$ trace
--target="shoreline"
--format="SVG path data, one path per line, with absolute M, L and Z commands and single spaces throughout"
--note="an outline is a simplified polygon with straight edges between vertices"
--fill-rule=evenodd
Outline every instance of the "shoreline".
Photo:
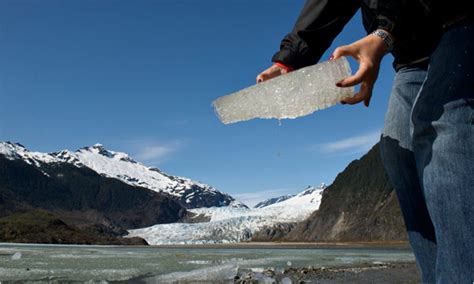
M 411 249 L 410 245 L 408 241 L 379 241 L 367 242 L 362 241 L 358 242 L 249 242 L 227 243 L 197 244 L 172 244 L 150 245 L 126 245 L 82 244 L 56 244 L 40 243 L 0 242 L 0 246 L 24 246 L 33 245 L 56 246 L 80 246 L 103 247 L 126 247 L 155 248 L 169 248 L 178 249 L 182 248 L 209 249 L 266 249 L 264 248 L 277 249 L 279 248 L 284 249 L 309 249 L 342 248 L 346 249 L 351 248 L 355 249 L 359 248 L 390 249 Z
M 264 268 L 244 269 L 238 268 L 235 274 L 222 278 L 212 272 L 211 278 L 201 278 L 206 273 L 198 270 L 154 276 L 143 276 L 122 281 L 112 281 L 111 283 L 121 284 L 124 283 L 141 284 L 158 283 L 217 283 L 228 284 L 232 283 L 236 284 L 273 283 L 328 283 L 326 284 L 339 283 L 349 284 L 356 283 L 420 283 L 421 279 L 421 275 L 415 261 L 392 261 L 388 262 L 378 262 L 355 264 L 339 265 L 324 267 L 294 267 L 278 268 L 270 267 Z
M 250 242 L 228 243 L 202 244 L 172 244 L 154 245 L 144 246 L 142 247 L 163 248 L 179 248 L 226 249 L 263 249 L 268 248 L 277 249 L 279 248 L 286 249 L 327 248 L 335 248 L 333 249 L 342 248 L 346 249 L 349 248 L 376 248 L 384 249 L 382 248 L 393 249 L 411 249 L 410 244 L 406 241 L 391 241 L 383 242 L 377 241 L 375 242 Z

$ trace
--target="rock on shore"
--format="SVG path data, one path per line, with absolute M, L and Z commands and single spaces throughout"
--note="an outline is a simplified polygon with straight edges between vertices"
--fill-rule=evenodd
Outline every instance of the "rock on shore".
M 258 269 L 250 270 L 239 270 L 238 274 L 235 278 L 234 283 L 246 284 L 267 283 L 281 283 L 285 284 L 296 283 L 388 283 L 420 283 L 420 275 L 414 262 L 397 262 L 395 263 L 370 263 L 353 266 L 325 267 L 315 268 L 317 267 L 309 267 L 297 268 L 291 267 L 283 269 L 268 268 L 259 270 Z

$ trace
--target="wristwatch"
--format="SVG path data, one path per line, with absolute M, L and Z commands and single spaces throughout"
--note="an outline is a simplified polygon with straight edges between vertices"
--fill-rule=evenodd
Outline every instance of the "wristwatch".
M 393 48 L 394 41 L 392 36 L 391 35 L 391 34 L 386 31 L 381 29 L 378 29 L 371 33 L 379 37 L 383 40 L 387 47 L 388 52 L 391 52 Z

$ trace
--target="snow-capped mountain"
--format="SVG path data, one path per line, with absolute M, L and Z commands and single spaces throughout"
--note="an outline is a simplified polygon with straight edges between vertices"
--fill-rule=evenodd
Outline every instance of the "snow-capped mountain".
M 253 208 L 263 208 L 275 204 L 280 203 L 280 205 L 291 204 L 306 203 L 310 203 L 318 198 L 319 198 L 319 194 L 320 190 L 324 190 L 327 186 L 322 182 L 318 189 L 310 186 L 308 186 L 303 192 L 296 194 L 289 194 L 273 198 L 267 199 L 256 204 Z M 316 193 L 316 196 L 313 195 Z
M 243 208 L 221 207 L 203 208 L 191 209 L 190 211 L 198 215 L 208 217 L 211 221 L 200 223 L 184 223 L 162 224 L 140 229 L 129 230 L 129 237 L 137 236 L 145 239 L 148 243 L 153 245 L 164 244 L 192 244 L 237 242 L 251 239 L 254 233 L 268 227 L 283 223 L 293 223 L 301 221 L 305 219 L 319 208 L 321 202 L 322 194 L 326 187 L 323 183 L 319 188 L 309 187 L 300 193 L 283 201 L 260 208 Z
M 267 199 L 258 203 L 253 207 L 256 208 L 262 208 L 268 206 L 272 204 L 278 203 L 286 200 L 295 196 L 295 194 L 286 194 L 288 195 L 284 195 Z
M 236 200 L 228 194 L 220 192 L 211 186 L 182 177 L 174 176 L 166 174 L 156 168 L 146 166 L 134 160 L 125 153 L 107 150 L 103 145 L 99 144 L 82 148 L 74 152 L 67 150 L 51 153 L 44 153 L 28 151 L 22 144 L 7 142 L 0 142 L 0 154 L 11 160 L 20 159 L 31 165 L 35 166 L 39 169 L 46 175 L 48 175 L 44 165 L 65 163 L 73 165 L 77 167 L 87 167 L 103 176 L 118 179 L 130 185 L 145 188 L 170 195 L 186 208 L 196 208 L 217 206 L 246 207 L 245 205 Z

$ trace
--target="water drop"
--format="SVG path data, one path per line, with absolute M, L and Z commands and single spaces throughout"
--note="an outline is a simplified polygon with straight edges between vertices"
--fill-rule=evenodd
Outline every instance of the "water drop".
M 458 67 L 461 67 L 463 65 L 459 64 L 458 63 Z

